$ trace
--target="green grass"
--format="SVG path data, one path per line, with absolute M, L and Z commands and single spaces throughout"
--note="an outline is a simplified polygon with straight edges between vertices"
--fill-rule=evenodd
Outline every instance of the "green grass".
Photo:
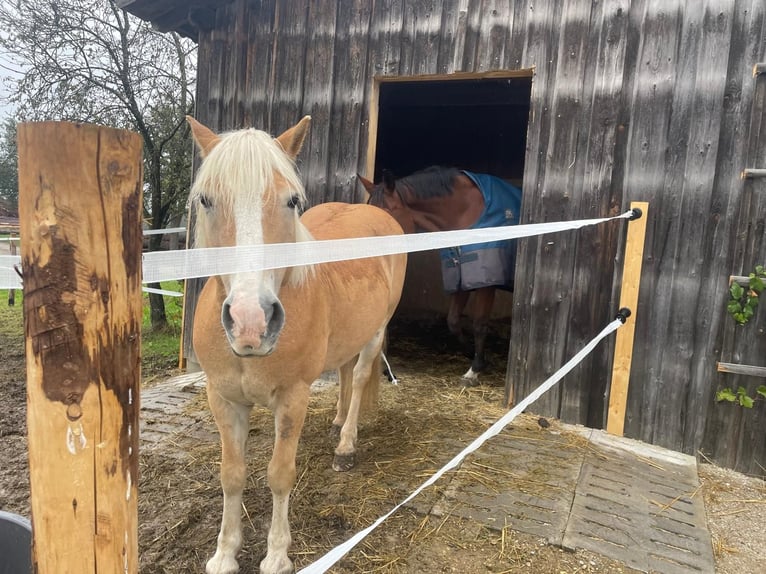
M 148 294 L 144 293 L 142 315 L 142 379 L 146 381 L 168 376 L 178 368 L 183 298 L 164 296 L 168 326 L 166 330 L 152 331 L 149 312 Z M 23 346 L 24 339 L 22 292 L 17 289 L 15 306 L 8 306 L 8 290 L 0 290 L 0 335 L 9 345 L 16 341 Z M 183 284 L 178 281 L 171 281 L 162 284 L 162 288 L 171 291 L 183 291 Z
M 143 293 L 142 322 L 142 372 L 144 381 L 166 376 L 178 368 L 182 313 L 183 309 L 183 297 L 164 296 L 166 316 L 168 323 L 167 329 L 155 331 L 151 328 L 149 300 L 148 293 Z M 162 288 L 169 291 L 183 292 L 183 283 L 179 281 L 170 281 L 162 283 Z

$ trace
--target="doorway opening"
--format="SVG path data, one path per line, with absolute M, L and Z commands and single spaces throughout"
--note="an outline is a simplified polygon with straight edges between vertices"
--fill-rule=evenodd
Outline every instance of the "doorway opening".
M 446 166 L 499 176 L 522 189 L 530 106 L 533 70 L 492 72 L 484 74 L 462 74 L 400 78 L 376 77 L 371 114 L 370 149 L 368 155 L 367 176 L 379 181 L 385 168 L 399 178 L 433 165 Z M 446 315 L 449 300 L 442 289 L 439 257 L 435 252 L 411 253 L 401 304 L 397 313 L 420 318 Z M 511 316 L 512 293 L 499 292 L 495 302 L 493 317 L 499 318 Z

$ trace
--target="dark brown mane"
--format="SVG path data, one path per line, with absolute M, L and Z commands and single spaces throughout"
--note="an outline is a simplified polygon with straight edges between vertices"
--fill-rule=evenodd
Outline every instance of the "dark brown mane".
M 428 199 L 448 196 L 453 193 L 453 184 L 455 179 L 461 173 L 458 169 L 451 167 L 431 166 L 408 176 L 395 180 L 395 188 L 401 195 L 405 194 L 414 199 Z M 382 195 L 385 186 L 379 182 L 370 194 L 369 204 L 382 205 Z

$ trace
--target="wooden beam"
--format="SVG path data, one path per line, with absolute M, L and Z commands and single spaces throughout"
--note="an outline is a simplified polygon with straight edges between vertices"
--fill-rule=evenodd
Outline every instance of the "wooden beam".
M 757 377 L 766 378 L 766 367 L 749 365 L 735 364 L 733 363 L 717 362 L 717 372 L 719 372 Z
M 639 208 L 642 212 L 642 217 L 629 223 L 627 234 L 619 308 L 626 307 L 631 310 L 632 316 L 621 329 L 617 331 L 610 391 L 607 424 L 607 433 L 623 436 L 631 366 L 637 309 L 649 204 L 645 202 L 631 202 L 631 209 Z
M 766 178 L 766 169 L 748 168 L 743 170 L 741 177 L 743 179 L 747 179 Z
M 19 204 L 22 237 L 21 251 L 24 292 L 28 412 L 28 441 L 35 570 L 38 574 L 116 572 L 134 574 L 138 571 L 137 528 L 138 432 L 140 368 L 141 284 L 142 143 L 138 134 L 102 127 L 61 122 L 23 123 L 18 126 Z
M 762 74 L 766 73 L 766 62 L 759 62 L 761 63 L 756 63 L 753 68 L 753 76 L 755 77 L 761 74 Z

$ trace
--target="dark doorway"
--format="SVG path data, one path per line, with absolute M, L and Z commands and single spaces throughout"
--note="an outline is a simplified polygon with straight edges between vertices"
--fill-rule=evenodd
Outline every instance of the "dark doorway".
M 510 180 L 520 186 L 523 176 L 532 79 L 531 74 L 521 77 L 483 77 L 468 79 L 433 79 L 406 81 L 383 81 L 379 84 L 377 130 L 374 178 L 378 182 L 382 169 L 389 169 L 399 178 L 430 165 L 451 166 L 494 175 Z

